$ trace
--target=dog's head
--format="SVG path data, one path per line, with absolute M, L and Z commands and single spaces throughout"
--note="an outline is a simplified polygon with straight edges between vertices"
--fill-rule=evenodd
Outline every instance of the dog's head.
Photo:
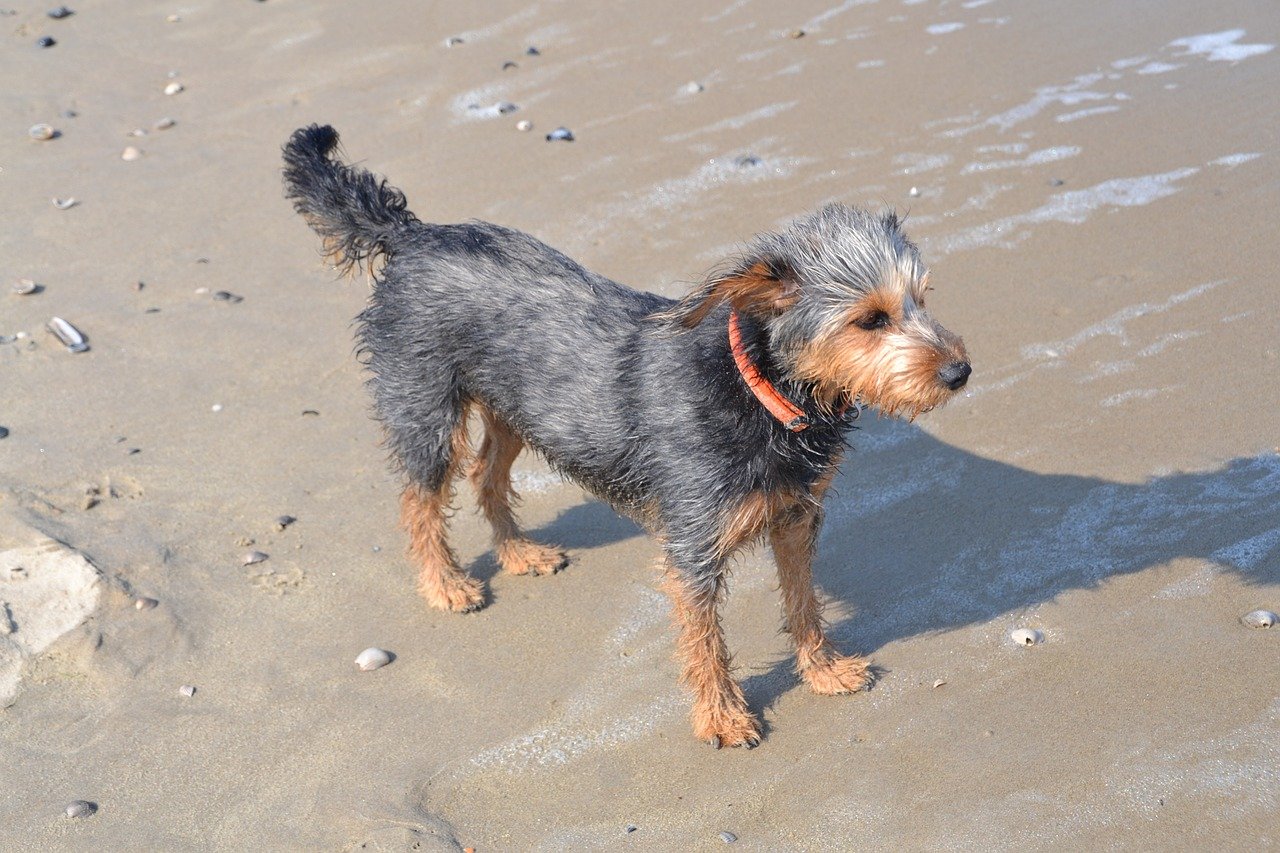
M 669 312 L 669 319 L 688 328 L 698 324 L 719 304 L 726 303 L 765 326 L 771 358 L 789 377 L 810 387 L 820 405 L 836 407 L 858 400 L 885 413 L 913 417 L 947 402 L 966 383 L 971 371 L 963 341 L 936 321 L 925 308 L 929 275 L 914 244 L 903 234 L 895 214 L 878 216 L 842 205 L 832 205 L 796 222 L 782 233 L 761 235 L 739 263 L 704 283 Z

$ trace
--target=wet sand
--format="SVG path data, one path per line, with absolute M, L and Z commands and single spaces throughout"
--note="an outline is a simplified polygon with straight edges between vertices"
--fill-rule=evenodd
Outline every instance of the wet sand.
M 1280 633 L 1241 626 L 1243 612 L 1280 608 L 1280 309 L 1276 300 L 1280 10 L 1270 4 L 969 2 L 673 3 L 613 8 L 582 2 L 459 4 L 289 2 L 86 3 L 59 21 L 38 4 L 3 7 L 0 276 L 0 569 L 28 561 L 71 627 L 34 617 L 53 611 L 15 593 L 0 647 L 0 849 L 718 849 L 727 830 L 743 849 L 1256 848 L 1274 844 L 1280 819 Z M 481 218 L 528 230 L 600 272 L 633 285 L 675 296 L 753 235 L 832 200 L 903 210 L 934 272 L 930 309 L 965 338 L 976 370 L 966 395 L 911 425 L 868 418 L 832 497 L 816 570 L 837 644 L 873 656 L 883 673 L 872 691 L 848 698 L 813 697 L 792 675 L 769 558 L 758 552 L 736 565 L 725 623 L 748 699 L 767 725 L 761 749 L 715 752 L 691 739 L 651 540 L 532 458 L 517 463 L 527 526 L 573 551 L 569 570 L 544 579 L 500 576 L 466 489 L 453 540 L 469 570 L 491 582 L 493 604 L 473 617 L 430 612 L 415 595 L 390 475 L 352 353 L 351 323 L 368 290 L 321 267 L 316 240 L 281 197 L 278 147 L 298 125 L 334 123 L 351 157 L 390 177 L 423 220 Z M 56 314 L 85 332 L 92 349 L 73 356 L 42 329 Z M 351 661 L 373 644 L 396 653 L 391 666 L 361 674 Z M 1045 642 L 1020 649 L 1009 632 L 1037 628 Z M 61 815 L 78 798 L 99 805 L 89 819 Z M 19 277 L 45 285 L 29 297 L 7 292 Z M 45 143 L 26 138 L 38 121 L 61 131 Z M 560 124 L 576 142 L 543 141 Z M 0 575 L 0 601 L 19 583 Z

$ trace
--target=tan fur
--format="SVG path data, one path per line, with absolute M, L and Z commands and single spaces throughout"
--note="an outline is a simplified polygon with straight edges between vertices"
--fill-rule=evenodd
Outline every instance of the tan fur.
M 767 317 L 783 312 L 798 300 L 798 291 L 789 283 L 780 279 L 764 262 L 757 262 L 745 271 L 713 279 L 677 305 L 674 310 L 683 325 L 690 328 L 698 325 L 718 305 L 727 302 L 738 312 L 758 317 Z
M 508 425 L 487 408 L 478 407 L 484 424 L 485 435 L 470 474 L 480 508 L 492 527 L 495 550 L 498 561 L 505 571 L 518 575 L 540 575 L 553 573 L 566 564 L 569 557 L 557 548 L 530 540 L 520 531 L 512 506 L 518 499 L 511 485 L 510 469 L 524 444 Z

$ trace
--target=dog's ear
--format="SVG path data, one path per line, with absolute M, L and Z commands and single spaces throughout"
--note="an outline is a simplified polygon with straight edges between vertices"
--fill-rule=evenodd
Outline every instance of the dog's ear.
M 736 311 L 762 320 L 778 316 L 794 305 L 799 298 L 799 283 L 793 271 L 783 262 L 777 259 L 757 259 L 730 272 L 712 277 L 695 289 L 663 315 L 671 321 L 685 328 L 693 328 L 703 321 L 707 315 L 721 303 L 728 302 Z

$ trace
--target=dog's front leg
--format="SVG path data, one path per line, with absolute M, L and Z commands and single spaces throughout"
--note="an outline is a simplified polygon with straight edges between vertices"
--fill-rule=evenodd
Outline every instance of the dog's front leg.
M 827 695 L 855 692 L 868 685 L 872 679 L 867 658 L 840 655 L 825 637 L 821 605 L 813 587 L 811 566 L 821 519 L 821 510 L 816 508 L 789 517 L 769 529 L 770 539 L 778 571 L 785 612 L 785 625 L 796 649 L 798 671 L 814 692 Z
M 667 560 L 662 589 L 672 598 L 678 631 L 677 650 L 682 666 L 681 681 L 695 693 L 692 719 L 694 735 L 718 748 L 722 745 L 755 747 L 760 741 L 760 725 L 748 709 L 741 688 L 731 675 L 731 658 L 725 643 L 718 612 L 724 589 L 723 576 L 718 572 L 706 579 L 694 579 Z

